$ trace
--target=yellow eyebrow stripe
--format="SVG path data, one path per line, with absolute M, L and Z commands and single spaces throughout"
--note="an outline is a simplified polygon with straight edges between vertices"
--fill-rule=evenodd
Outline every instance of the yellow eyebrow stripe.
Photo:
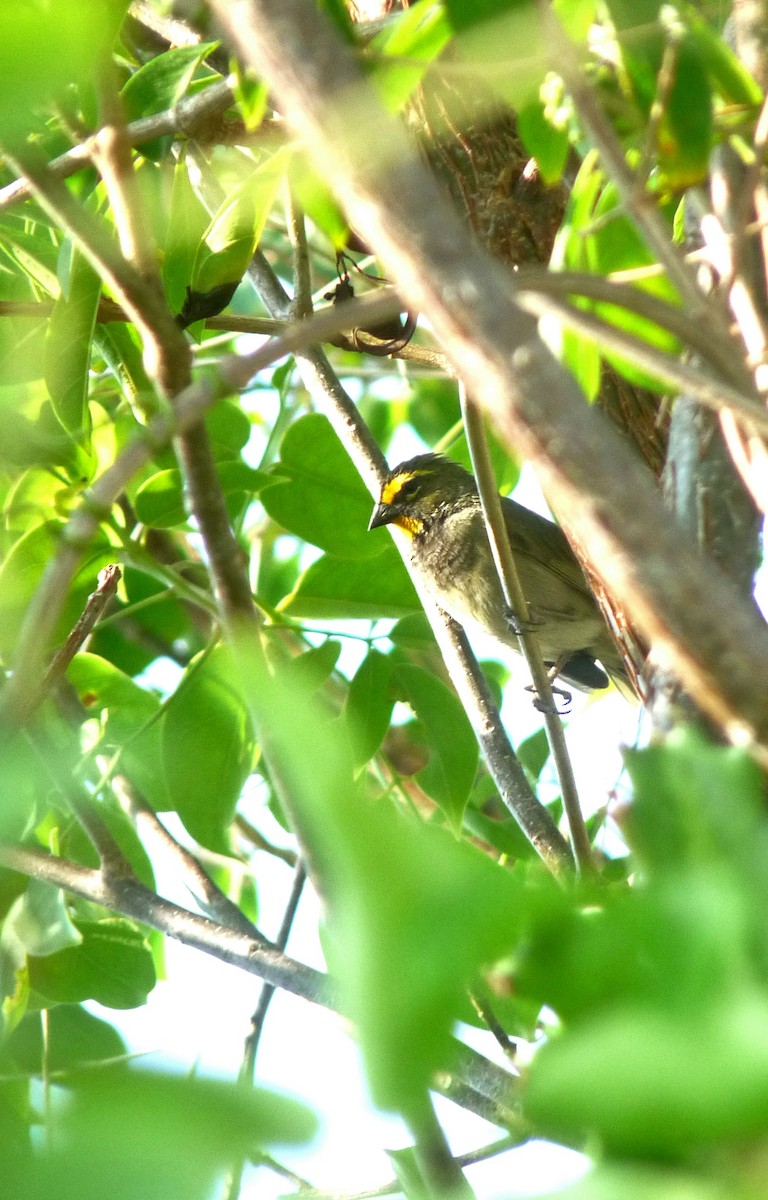
M 381 501 L 386 504 L 390 504 L 395 500 L 404 484 L 411 478 L 410 474 L 404 473 L 395 476 L 387 482 L 382 491 L 381 496 Z
M 431 473 L 426 470 L 418 470 L 411 472 L 402 472 L 396 475 L 385 484 L 381 494 L 381 502 L 389 504 L 393 503 L 397 498 L 404 485 L 412 479 L 421 476 L 428 475 Z

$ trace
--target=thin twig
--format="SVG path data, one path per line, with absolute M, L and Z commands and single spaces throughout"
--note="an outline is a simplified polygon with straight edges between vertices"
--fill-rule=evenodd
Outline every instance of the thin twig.
M 244 1051 L 239 1077 L 241 1084 L 253 1085 L 258 1047 L 268 1010 L 276 990 L 271 984 L 263 983 L 257 1006 L 251 1019 L 251 1028 L 245 1042 Z M 306 879 L 306 873 L 303 863 L 299 862 L 296 869 L 289 898 L 275 943 L 276 947 L 283 952 L 286 948 Z M 246 1160 L 241 1158 L 231 1169 L 224 1200 L 236 1200 L 240 1194 L 243 1173 Z
M 531 632 L 531 615 L 527 598 L 522 587 L 507 534 L 498 491 L 494 477 L 482 415 L 461 385 L 460 392 L 464 424 L 489 539 L 506 605 L 519 621 L 519 643 L 527 662 L 539 701 L 569 824 L 576 863 L 581 873 L 590 875 L 594 869 L 591 846 L 581 810 L 573 768 L 566 744 L 562 722 L 557 712 L 550 678 L 544 663 L 535 633 Z
M 276 988 L 264 983 L 258 1003 L 251 1020 L 251 1028 L 246 1042 L 243 1067 L 243 1077 L 253 1078 L 258 1047 L 267 1013 Z M 285 951 L 307 876 L 303 863 L 299 861 L 295 871 L 290 895 L 275 942 L 276 948 Z
M 504 1054 L 514 1063 L 517 1055 L 517 1044 L 509 1036 L 496 1016 L 490 1002 L 486 996 L 476 990 L 470 994 L 469 998 L 478 1015 L 482 1020 Z
M 191 135 L 199 124 L 214 115 L 225 111 L 234 101 L 234 79 L 228 79 L 221 82 L 213 83 L 198 94 L 185 98 L 172 108 L 131 123 L 126 127 L 126 137 L 130 145 L 136 147 L 162 136 L 173 134 Z M 50 162 L 48 168 L 52 175 L 62 180 L 67 178 L 88 166 L 93 154 L 91 139 L 87 139 Z M 0 189 L 0 212 L 29 198 L 33 194 L 28 182 L 23 176 Z
M 215 883 L 193 855 L 174 838 L 125 776 L 115 775 L 112 781 L 112 787 L 121 807 L 134 822 L 138 831 L 148 838 L 154 840 L 175 863 L 189 891 L 210 916 L 221 924 L 257 940 L 265 945 L 272 945 L 249 920 L 240 909 Z
M 277 846 L 270 842 L 249 822 L 239 813 L 235 815 L 234 828 L 257 849 L 274 856 L 285 862 L 290 866 L 295 867 L 299 858 L 294 850 Z
M 282 1200 L 378 1200 L 379 1197 L 402 1194 L 402 1183 L 394 1179 L 380 1186 L 355 1192 L 340 1192 L 314 1188 L 307 1182 L 283 1167 L 268 1155 L 259 1155 L 258 1165 L 263 1165 L 299 1186 L 299 1191 L 291 1196 L 286 1196 Z M 510 1134 L 484 1147 L 456 1156 L 456 1161 L 462 1168 L 486 1161 L 519 1146 L 522 1140 L 520 1134 Z
M 117 587 L 122 575 L 119 565 L 110 564 L 98 573 L 96 590 L 88 596 L 84 609 L 63 644 L 55 653 L 44 675 L 37 695 L 32 698 L 28 710 L 28 716 L 34 711 L 64 675 L 72 660 L 90 635 L 102 615 L 116 593 Z

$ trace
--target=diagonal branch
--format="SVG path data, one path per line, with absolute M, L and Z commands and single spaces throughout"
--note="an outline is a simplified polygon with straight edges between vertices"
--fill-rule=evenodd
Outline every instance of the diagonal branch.
M 259 977 L 267 982 L 312 1002 L 332 1009 L 335 1005 L 332 985 L 324 975 L 291 959 L 254 937 L 193 913 L 156 895 L 134 878 L 112 879 L 95 870 L 50 855 L 42 851 L 19 846 L 0 846 L 0 864 L 7 868 L 45 881 L 135 920 L 190 946 Z

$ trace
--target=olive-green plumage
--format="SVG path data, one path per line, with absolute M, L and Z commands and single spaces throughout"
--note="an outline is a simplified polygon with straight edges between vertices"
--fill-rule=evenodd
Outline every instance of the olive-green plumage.
M 459 465 L 437 454 L 424 454 L 406 461 L 389 473 L 368 527 L 395 524 L 410 536 L 414 563 L 440 606 L 462 624 L 478 626 L 506 645 L 520 649 L 505 606 L 486 532 L 475 479 Z M 500 499 L 509 541 L 544 660 L 549 665 L 559 664 L 558 674 L 569 684 L 586 691 L 608 686 L 608 679 L 594 660 L 598 659 L 609 674 L 626 687 L 627 679 L 623 664 L 580 566 L 561 528 L 509 498 Z

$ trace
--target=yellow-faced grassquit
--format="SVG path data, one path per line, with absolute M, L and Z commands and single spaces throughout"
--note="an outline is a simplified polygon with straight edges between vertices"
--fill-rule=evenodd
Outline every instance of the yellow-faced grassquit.
M 413 562 L 439 606 L 463 625 L 478 627 L 504 644 L 519 651 L 513 620 L 506 609 L 486 531 L 475 479 L 458 464 L 438 454 L 422 454 L 400 464 L 387 476 L 368 528 L 394 524 L 409 536 Z M 512 500 L 502 496 L 502 510 L 521 585 L 529 605 L 532 624 L 545 662 L 567 683 L 585 692 L 609 686 L 606 671 L 626 693 L 629 684 L 623 663 L 575 555 L 560 527 Z

